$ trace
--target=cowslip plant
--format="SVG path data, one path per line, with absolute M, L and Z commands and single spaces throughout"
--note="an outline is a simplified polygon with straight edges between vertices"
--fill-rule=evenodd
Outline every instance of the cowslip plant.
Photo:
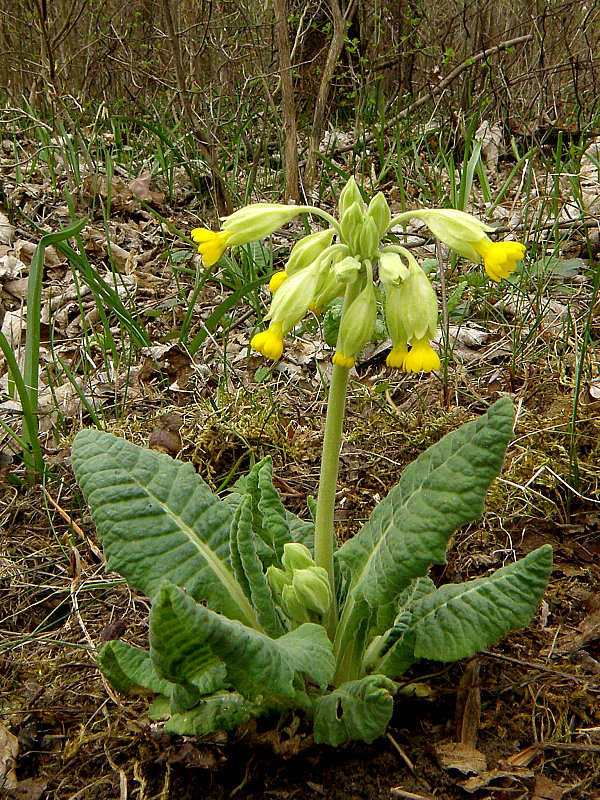
M 157 694 L 148 714 L 170 732 L 193 736 L 234 727 L 254 716 L 299 709 L 313 721 L 315 742 L 336 745 L 355 738 L 369 742 L 383 734 L 390 719 L 398 679 L 422 658 L 447 662 L 469 656 L 529 622 L 546 587 L 552 565 L 552 549 L 546 545 L 488 575 L 462 584 L 437 585 L 427 576 L 431 564 L 443 564 L 448 541 L 457 528 L 480 517 L 489 484 L 500 471 L 513 426 L 513 406 L 508 398 L 499 399 L 486 413 L 445 436 L 412 463 L 356 535 L 338 548 L 333 529 L 333 512 L 348 374 L 359 351 L 371 336 L 378 314 L 373 282 L 377 273 L 386 293 L 386 319 L 393 346 L 387 363 L 408 371 L 435 370 L 440 362 L 430 343 L 435 331 L 438 305 L 431 285 L 412 255 L 402 246 L 385 242 L 390 229 L 410 215 L 420 217 L 438 237 L 461 254 L 482 260 L 493 281 L 509 273 L 525 253 L 522 245 L 512 242 L 491 243 L 487 226 L 463 212 L 420 210 L 393 218 L 382 194 L 365 206 L 353 180 L 341 193 L 339 221 L 318 209 L 260 204 L 248 206 L 227 218 L 222 233 L 197 228 L 192 234 L 208 263 L 215 263 L 226 248 L 268 235 L 299 213 L 312 213 L 327 221 L 327 229 L 305 236 L 292 250 L 285 271 L 273 277 L 269 330 L 254 335 L 252 346 L 273 360 L 282 357 L 284 337 L 309 309 L 323 308 L 341 293 L 345 294 L 328 400 L 319 489 L 314 520 L 302 520 L 284 508 L 273 485 L 271 460 L 260 460 L 225 498 L 217 497 L 190 465 L 97 430 L 82 430 L 73 440 L 72 464 L 107 555 L 107 566 L 150 597 L 149 650 L 120 641 L 107 642 L 98 654 L 99 667 L 118 691 L 144 690 Z

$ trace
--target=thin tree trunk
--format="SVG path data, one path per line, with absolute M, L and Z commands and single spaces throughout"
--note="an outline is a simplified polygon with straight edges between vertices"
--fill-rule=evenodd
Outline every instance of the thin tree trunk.
M 309 141 L 309 149 L 303 177 L 304 190 L 307 195 L 311 194 L 316 181 L 318 148 L 322 138 L 325 124 L 325 112 L 335 71 L 344 43 L 347 28 L 351 21 L 356 9 L 356 0 L 351 0 L 345 12 L 342 13 L 338 0 L 329 0 L 333 23 L 333 33 L 317 96 Z
M 193 113 L 190 94 L 188 90 L 182 63 L 178 37 L 175 30 L 171 8 L 169 0 L 161 0 L 167 26 L 167 32 L 171 47 L 175 69 L 178 89 L 182 110 L 190 123 L 198 139 L 202 155 L 211 173 L 215 195 L 215 204 L 220 215 L 232 213 L 233 209 L 233 203 L 228 188 L 218 170 L 217 160 L 214 155 L 210 136 Z
M 285 189 L 284 200 L 299 202 L 299 178 L 296 111 L 293 90 L 293 79 L 290 44 L 288 29 L 288 5 L 287 0 L 273 0 L 273 8 L 275 16 L 275 29 L 279 60 L 279 70 L 281 85 L 283 128 L 283 139 L 285 174 Z

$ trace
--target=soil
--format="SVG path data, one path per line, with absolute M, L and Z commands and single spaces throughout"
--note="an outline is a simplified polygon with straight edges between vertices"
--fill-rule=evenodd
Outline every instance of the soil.
M 194 740 L 166 735 L 146 718 L 147 698 L 118 697 L 102 682 L 89 647 L 113 637 L 144 643 L 149 603 L 105 576 L 95 535 L 69 474 L 68 447 L 54 453 L 60 477 L 44 491 L 34 486 L 14 509 L 2 549 L 11 555 L 12 574 L 4 567 L 5 646 L 0 667 L 4 726 L 17 738 L 16 787 L 6 797 L 55 799 L 135 797 L 222 800 L 226 798 L 315 798 L 381 800 L 389 798 L 504 799 L 515 798 L 595 800 L 600 797 L 600 531 L 594 504 L 572 498 L 568 520 L 518 511 L 522 499 L 509 483 L 517 481 L 525 454 L 509 449 L 504 480 L 492 487 L 484 520 L 457 534 L 445 566 L 432 575 L 437 582 L 469 579 L 549 541 L 555 548 L 555 568 L 547 597 L 531 625 L 468 662 L 453 664 L 422 663 L 406 676 L 408 687 L 397 697 L 394 715 L 386 736 L 369 745 L 356 742 L 337 749 L 314 746 L 307 722 L 296 716 L 263 719 L 234 731 Z M 382 482 L 392 485 L 401 466 L 431 442 L 475 413 L 465 407 L 443 412 L 441 405 L 401 413 L 377 399 L 368 403 L 356 395 L 349 403 L 349 437 L 341 461 L 338 533 L 351 536 L 373 505 Z M 299 510 L 316 486 L 312 466 L 318 455 L 319 431 L 297 429 L 291 438 L 284 405 L 271 419 L 271 430 L 247 418 L 247 410 L 234 404 L 227 407 L 228 427 L 215 422 L 208 434 L 200 412 L 185 411 L 184 457 L 197 460 L 197 443 L 203 435 L 203 458 L 212 456 L 215 485 L 239 460 L 239 438 L 230 432 L 241 429 L 258 456 L 283 435 L 289 443 L 275 468 L 281 490 L 288 507 Z M 534 441 L 538 410 L 551 402 L 541 391 L 522 411 L 517 433 Z M 537 510 L 557 505 L 560 486 L 546 487 Z M 156 420 L 139 423 L 135 439 L 156 435 Z M 385 442 L 385 456 L 397 466 L 387 475 L 377 468 Z M 70 510 L 65 521 L 49 498 L 56 497 Z M 552 437 L 543 438 L 546 453 L 553 449 Z M 68 519 L 82 525 L 80 535 Z

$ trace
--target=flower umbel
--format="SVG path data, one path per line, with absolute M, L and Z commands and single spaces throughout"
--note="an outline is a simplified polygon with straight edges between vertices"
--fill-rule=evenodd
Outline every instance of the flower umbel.
M 409 217 L 422 220 L 436 237 L 457 253 L 483 265 L 490 280 L 499 281 L 508 277 L 525 255 L 525 245 L 511 241 L 492 242 L 488 235 L 494 228 L 470 214 L 454 209 L 419 209 L 404 212 L 392 218 L 385 196 L 380 192 L 366 205 L 363 193 L 352 177 L 340 193 L 338 220 L 319 208 L 271 203 L 251 204 L 222 219 L 222 231 L 213 232 L 205 228 L 195 228 L 191 233 L 206 266 L 215 264 L 228 247 L 241 245 L 267 236 L 299 214 L 311 214 L 325 220 L 326 226 L 299 239 L 293 247 L 285 267 L 272 276 L 269 285 L 272 296 L 271 306 L 266 318 L 270 321 L 268 329 L 253 336 L 250 346 L 268 358 L 278 360 L 283 352 L 284 338 L 302 319 L 309 310 L 318 313 L 325 312 L 336 297 L 346 294 L 342 310 L 324 318 L 328 341 L 333 341 L 339 328 L 333 363 L 348 370 L 352 367 L 359 352 L 375 333 L 382 292 L 374 288 L 373 273 L 385 291 L 385 318 L 393 346 L 387 358 L 388 366 L 412 372 L 430 371 L 439 368 L 440 360 L 430 343 L 436 336 L 438 309 L 436 292 L 412 253 L 387 234 Z

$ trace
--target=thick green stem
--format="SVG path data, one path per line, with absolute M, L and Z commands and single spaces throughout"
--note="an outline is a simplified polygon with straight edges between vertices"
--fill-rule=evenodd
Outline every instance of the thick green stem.
M 322 455 L 319 488 L 317 502 L 315 525 L 315 564 L 326 569 L 332 589 L 333 599 L 330 610 L 324 618 L 323 623 L 329 635 L 333 640 L 337 623 L 337 608 L 335 594 L 333 555 L 335 547 L 334 512 L 340 452 L 349 369 L 334 364 L 329 391 Z M 342 313 L 342 317 L 359 292 L 358 280 L 347 289 Z

